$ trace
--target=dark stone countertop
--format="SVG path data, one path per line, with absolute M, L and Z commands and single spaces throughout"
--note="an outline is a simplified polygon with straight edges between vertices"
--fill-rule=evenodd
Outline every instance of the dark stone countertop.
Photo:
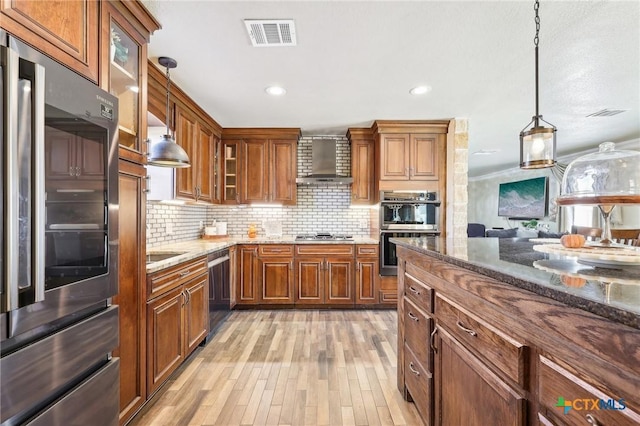
M 466 240 L 466 249 L 458 243 L 454 248 L 453 241 L 436 237 L 422 238 L 394 238 L 391 242 L 469 270 L 552 299 L 570 306 L 584 310 L 634 328 L 640 329 L 640 267 L 636 266 L 615 269 L 596 267 L 581 264 L 574 257 L 546 254 L 532 250 L 535 243 L 527 239 L 505 238 L 470 238 Z

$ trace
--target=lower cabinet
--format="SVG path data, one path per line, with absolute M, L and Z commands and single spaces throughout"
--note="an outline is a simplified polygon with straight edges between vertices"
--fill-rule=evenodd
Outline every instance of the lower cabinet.
M 523 396 L 497 375 L 483 362 L 466 348 L 450 334 L 442 328 L 438 328 L 437 333 L 435 359 L 435 393 L 437 424 L 448 425 L 482 426 L 489 425 L 522 425 L 526 424 L 525 414 L 526 402 Z M 411 377 L 412 373 L 405 371 L 405 377 Z
M 260 294 L 260 303 L 265 304 L 294 304 L 294 298 L 293 248 L 293 245 L 260 245 L 258 255 L 258 279 Z
M 258 304 L 259 300 L 257 288 L 257 259 L 258 245 L 240 245 L 237 249 L 237 273 L 236 278 L 237 282 L 236 291 L 236 303 L 239 305 L 249 305 Z
M 153 394 L 186 358 L 205 338 L 208 332 L 208 272 L 206 268 L 206 257 L 202 261 L 190 262 L 187 266 L 171 268 L 169 272 L 160 271 L 156 275 L 162 277 L 177 277 L 172 281 L 168 278 L 162 282 L 169 290 L 147 301 L 147 386 L 149 395 Z M 152 273 L 148 278 L 149 283 L 155 279 Z M 183 283 L 180 277 L 192 277 Z
M 315 304 L 340 305 L 353 305 L 355 301 L 354 282 L 355 250 L 353 245 L 338 245 L 328 244 L 326 245 L 296 245 L 294 262 L 295 268 L 296 290 L 296 304 L 304 305 Z
M 356 305 L 370 305 L 380 303 L 379 298 L 379 285 L 380 281 L 379 272 L 379 256 L 378 258 L 379 249 L 379 245 L 356 245 L 355 290 L 355 301 Z

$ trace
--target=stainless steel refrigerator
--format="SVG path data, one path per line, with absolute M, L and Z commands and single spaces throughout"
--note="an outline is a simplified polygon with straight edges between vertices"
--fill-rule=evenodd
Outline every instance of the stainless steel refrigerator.
M 117 425 L 119 409 L 119 360 L 110 354 L 118 346 L 118 308 L 110 303 L 117 290 L 117 241 L 118 219 L 117 139 L 118 107 L 117 98 L 20 41 L 0 31 L 0 107 L 2 159 L 0 170 L 3 190 L 0 201 L 2 245 L 0 249 L 0 424 L 5 425 L 24 424 L 47 425 Z

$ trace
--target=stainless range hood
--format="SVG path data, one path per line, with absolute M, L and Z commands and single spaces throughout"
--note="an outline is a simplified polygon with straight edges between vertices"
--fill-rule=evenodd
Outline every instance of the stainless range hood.
M 296 184 L 307 185 L 320 185 L 327 184 L 350 185 L 353 181 L 352 177 L 338 175 L 336 171 L 336 141 L 332 139 L 324 140 L 313 140 L 312 145 L 312 174 L 296 179 Z

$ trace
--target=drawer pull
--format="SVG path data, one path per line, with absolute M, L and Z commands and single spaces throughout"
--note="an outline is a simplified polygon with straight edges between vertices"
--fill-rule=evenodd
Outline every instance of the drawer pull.
M 429 339 L 430 346 L 434 353 L 437 353 L 438 351 L 436 347 L 435 346 L 435 336 L 437 333 L 437 327 L 434 327 L 434 328 L 430 335 L 430 341 Z
M 187 276 L 190 272 L 190 270 L 185 270 L 187 271 L 180 272 L 179 276 L 180 275 L 182 277 L 183 277 Z
M 408 317 L 414 321 L 418 322 L 419 320 L 420 319 L 411 312 L 408 312 Z
M 596 426 L 601 426 L 602 424 L 591 414 L 587 414 L 586 417 L 587 422 L 591 425 Z
M 458 327 L 459 328 L 467 333 L 472 336 L 475 337 L 477 336 L 477 332 L 476 332 L 473 330 L 464 326 L 462 322 L 459 319 L 456 323 L 456 324 Z
M 412 286 L 411 287 L 410 285 L 409 290 L 416 295 L 420 295 L 421 294 L 420 291 L 419 291 Z
M 409 364 L 409 368 L 411 372 L 417 376 L 420 376 L 420 372 L 414 368 L 413 362 L 410 362 Z

